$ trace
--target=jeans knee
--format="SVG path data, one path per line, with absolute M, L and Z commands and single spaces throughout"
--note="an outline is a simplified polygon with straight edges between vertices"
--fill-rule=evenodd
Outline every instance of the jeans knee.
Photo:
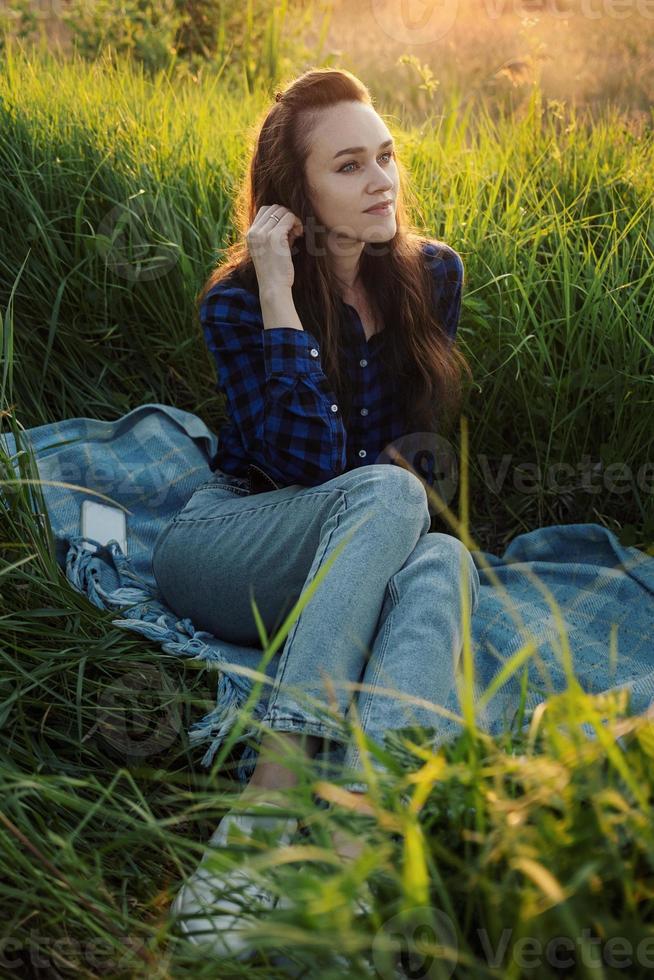
M 471 609 L 473 613 L 478 604 L 480 585 L 479 574 L 471 553 L 461 540 L 449 534 L 441 532 L 434 532 L 432 536 L 438 539 L 439 546 L 449 555 L 453 570 L 458 575 L 462 569 L 467 572 L 472 602 Z
M 416 525 L 421 532 L 428 530 L 431 522 L 427 493 L 421 480 L 412 472 L 394 464 L 374 464 L 366 468 L 369 472 L 369 490 L 374 501 L 382 505 L 383 511 Z

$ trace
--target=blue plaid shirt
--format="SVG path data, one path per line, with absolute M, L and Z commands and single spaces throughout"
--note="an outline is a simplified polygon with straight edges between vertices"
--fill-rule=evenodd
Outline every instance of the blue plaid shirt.
M 200 305 L 200 319 L 206 343 L 216 362 L 218 380 L 215 390 L 225 392 L 228 419 L 219 432 L 219 447 L 210 464 L 212 470 L 245 477 L 250 463 L 257 465 L 279 485 L 318 485 L 354 467 L 375 463 L 384 447 L 408 432 L 397 408 L 391 383 L 383 368 L 382 352 L 385 333 L 383 329 L 367 340 L 357 311 L 346 303 L 347 321 L 343 326 L 349 339 L 347 365 L 354 391 L 349 429 L 345 429 L 337 400 L 321 363 L 319 341 L 310 331 L 287 327 L 264 328 L 258 296 L 226 280 L 213 286 Z M 464 273 L 463 260 L 453 248 L 437 240 L 422 245 L 435 283 L 434 298 L 449 337 L 454 340 L 459 321 Z

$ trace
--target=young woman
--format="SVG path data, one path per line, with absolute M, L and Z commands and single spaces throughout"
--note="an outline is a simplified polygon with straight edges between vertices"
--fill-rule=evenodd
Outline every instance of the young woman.
M 280 744 L 315 755 L 323 739 L 342 741 L 342 734 L 319 707 L 330 699 L 344 716 L 349 706 L 347 681 L 400 692 L 402 699 L 372 690 L 358 693 L 356 708 L 362 729 L 383 743 L 383 732 L 415 724 L 438 730 L 438 713 L 410 704 L 410 697 L 441 705 L 450 691 L 462 643 L 460 582 L 467 583 L 470 610 L 476 609 L 479 580 L 471 555 L 455 536 L 430 531 L 431 514 L 423 481 L 408 465 L 394 465 L 388 450 L 411 434 L 414 449 L 454 424 L 460 411 L 461 368 L 470 369 L 455 344 L 464 275 L 462 259 L 452 247 L 412 231 L 406 212 L 407 181 L 390 134 L 363 84 L 347 70 L 308 70 L 278 96 L 261 124 L 237 210 L 241 237 L 206 283 L 197 302 L 205 339 L 215 358 L 228 416 L 212 466 L 213 479 L 199 487 L 157 541 L 153 570 L 166 601 L 177 614 L 229 641 L 258 646 L 259 637 L 251 606 L 253 595 L 269 636 L 338 546 L 346 544 L 286 638 L 268 700 L 258 761 L 244 794 L 273 804 L 296 779 L 290 770 L 267 756 Z M 203 864 L 180 892 L 173 907 L 191 938 L 215 936 L 222 948 L 241 949 L 225 914 L 211 914 L 212 902 L 231 880 L 210 875 Z M 224 844 L 229 823 L 280 820 L 281 836 L 289 840 L 297 820 L 230 813 L 221 820 L 209 846 Z M 356 745 L 348 744 L 344 755 L 350 790 L 366 795 Z M 338 836 L 334 844 L 344 859 L 354 857 L 359 846 Z

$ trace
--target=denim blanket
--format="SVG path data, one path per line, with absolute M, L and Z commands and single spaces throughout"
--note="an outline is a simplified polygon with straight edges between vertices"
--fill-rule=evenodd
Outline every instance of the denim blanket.
M 163 602 L 151 570 L 152 549 L 159 531 L 186 502 L 194 488 L 211 477 L 209 462 L 217 448 L 217 436 L 195 415 L 168 405 L 145 404 L 110 422 L 78 417 L 33 428 L 20 435 L 18 448 L 11 433 L 0 434 L 0 448 L 8 454 L 19 477 L 16 451 L 31 446 L 41 479 L 69 485 L 43 484 L 42 490 L 56 544 L 56 559 L 69 582 L 99 608 L 117 612 L 111 625 L 134 632 L 160 646 L 168 654 L 197 658 L 218 669 L 216 707 L 189 728 L 189 743 L 207 745 L 201 764 L 208 767 L 253 687 L 250 672 L 259 669 L 263 649 L 237 646 L 196 628 L 188 618 L 180 620 Z M 472 551 L 481 584 L 478 606 L 471 620 L 475 676 L 475 703 L 509 658 L 531 637 L 537 642 L 536 655 L 529 658 L 524 722 L 543 699 L 567 686 L 560 636 L 551 601 L 558 603 L 568 641 L 574 672 L 583 690 L 593 694 L 620 687 L 630 692 L 630 710 L 640 713 L 649 708 L 654 690 L 654 558 L 634 548 L 622 546 L 614 534 L 599 524 L 547 526 L 515 537 L 501 557 L 482 551 Z M 98 491 L 127 508 L 127 555 L 115 541 L 93 553 L 85 546 L 80 529 L 80 512 L 83 499 L 103 500 L 85 491 Z M 479 728 L 496 735 L 513 721 L 520 701 L 520 671 L 504 681 L 477 716 Z M 248 744 L 239 759 L 238 778 L 248 780 L 257 752 Z M 461 731 L 457 721 L 443 719 L 441 741 Z M 457 692 L 453 689 L 446 708 L 460 716 Z M 264 696 L 252 709 L 255 719 L 264 715 Z M 278 657 L 273 657 L 264 674 L 274 678 Z

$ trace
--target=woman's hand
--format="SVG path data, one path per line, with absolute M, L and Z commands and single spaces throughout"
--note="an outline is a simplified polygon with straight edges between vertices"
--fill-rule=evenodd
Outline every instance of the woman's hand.
M 294 268 L 290 251 L 295 239 L 304 233 L 304 229 L 299 218 L 287 208 L 277 203 L 260 208 L 245 236 L 249 252 L 254 264 L 260 292 L 273 292 L 280 289 L 291 289 L 294 282 Z

